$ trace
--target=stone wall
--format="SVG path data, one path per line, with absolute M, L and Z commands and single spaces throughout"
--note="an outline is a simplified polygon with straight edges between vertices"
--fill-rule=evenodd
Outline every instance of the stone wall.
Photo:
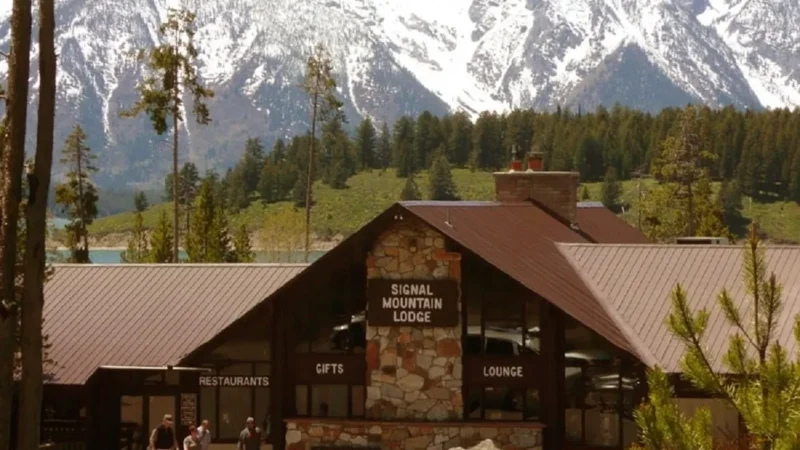
M 286 450 L 309 450 L 314 447 L 355 447 L 378 448 L 389 450 L 446 450 L 457 447 L 471 447 L 486 439 L 490 439 L 496 447 L 505 450 L 542 450 L 541 427 L 534 424 L 505 423 L 472 423 L 466 422 L 431 424 L 394 422 L 348 421 L 337 422 L 323 419 L 319 421 L 312 420 L 291 420 L 287 425 Z
M 367 389 L 366 409 L 368 418 L 390 420 L 414 419 L 435 421 L 459 419 L 463 416 L 461 327 L 459 314 L 459 325 L 450 328 L 382 327 L 368 326 L 366 332 L 367 346 L 366 355 L 369 378 Z M 460 282 L 461 255 L 446 251 L 444 236 L 420 222 L 407 219 L 380 235 L 367 259 L 368 279 L 454 279 Z

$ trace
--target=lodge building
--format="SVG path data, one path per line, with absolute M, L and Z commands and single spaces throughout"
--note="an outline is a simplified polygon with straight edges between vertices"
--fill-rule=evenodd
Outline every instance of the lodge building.
M 45 332 L 48 337 L 51 380 L 45 388 L 43 439 L 80 442 L 90 449 L 145 449 L 149 432 L 166 412 L 174 415 L 179 434 L 185 435 L 188 425 L 207 418 L 212 422 L 214 450 L 231 449 L 248 416 L 270 431 L 266 441 L 275 449 L 305 450 L 330 447 L 445 450 L 490 439 L 501 449 L 625 449 L 638 438 L 632 412 L 646 394 L 645 368 L 658 365 L 678 375 L 682 348 L 666 329 L 669 290 L 679 281 L 687 288 L 693 307 L 711 307 L 720 288 L 729 287 L 738 302 L 746 299 L 741 284 L 741 248 L 727 245 L 655 245 L 600 204 L 577 202 L 578 176 L 574 173 L 541 171 L 541 160 L 533 155 L 526 170 L 516 161 L 509 172 L 496 173 L 496 202 L 398 202 L 310 265 L 60 265 L 46 287 Z M 768 262 L 784 285 L 785 317 L 800 312 L 800 248 L 769 247 Z M 711 406 L 717 439 L 735 438 L 740 431 L 738 414 L 724 403 L 677 383 L 680 404 L 689 411 L 700 405 Z M 729 329 L 719 313 L 712 314 L 706 338 L 718 368 Z M 775 334 L 790 343 L 792 324 L 787 322 Z

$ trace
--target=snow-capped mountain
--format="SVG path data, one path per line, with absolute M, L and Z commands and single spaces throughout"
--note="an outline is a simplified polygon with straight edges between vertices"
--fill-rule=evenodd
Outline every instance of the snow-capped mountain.
M 262 136 L 266 142 L 307 129 L 309 100 L 299 88 L 308 54 L 315 43 L 322 42 L 331 52 L 347 114 L 353 123 L 366 114 L 381 122 L 427 110 L 437 114 L 460 109 L 475 115 L 484 110 L 507 110 L 515 107 L 546 109 L 561 105 L 588 109 L 617 102 L 649 110 L 692 102 L 754 108 L 800 106 L 800 0 L 193 0 L 183 0 L 182 5 L 197 13 L 200 76 L 217 93 L 211 104 L 213 123 L 203 128 L 189 122 L 183 133 L 182 158 L 194 160 L 201 169 L 226 166 L 237 159 L 247 136 Z M 75 123 L 83 124 L 102 160 L 101 181 L 151 182 L 161 180 L 170 163 L 166 136 L 155 136 L 144 119 L 119 119 L 119 112 L 136 101 L 135 86 L 141 74 L 132 52 L 159 43 L 158 25 L 165 19 L 170 0 L 57 0 L 58 66 L 57 139 L 62 139 Z M 8 24 L 0 28 L 0 50 L 9 44 Z M 32 100 L 36 104 L 37 84 L 34 60 Z

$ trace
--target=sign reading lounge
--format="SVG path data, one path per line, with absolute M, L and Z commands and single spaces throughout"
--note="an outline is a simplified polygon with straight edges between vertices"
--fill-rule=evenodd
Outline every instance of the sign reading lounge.
M 404 326 L 447 327 L 457 326 L 458 322 L 458 288 L 456 280 L 394 280 L 376 279 L 368 281 L 367 292 L 367 318 L 370 326 Z

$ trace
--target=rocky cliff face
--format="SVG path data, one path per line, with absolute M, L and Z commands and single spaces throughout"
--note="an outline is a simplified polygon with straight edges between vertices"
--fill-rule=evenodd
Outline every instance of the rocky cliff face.
M 446 2 L 379 0 L 185 0 L 185 5 L 197 13 L 201 76 L 218 94 L 211 103 L 213 123 L 205 128 L 189 123 L 182 130 L 181 158 L 194 160 L 201 169 L 225 167 L 237 159 L 248 136 L 259 136 L 267 141 L 304 131 L 308 124 L 307 99 L 298 87 L 306 58 L 316 41 L 325 43 L 333 55 L 341 97 L 351 122 L 368 115 L 379 121 L 393 121 L 399 116 L 429 110 L 437 115 L 461 108 L 474 114 L 486 109 L 505 110 L 516 107 L 544 109 L 558 105 L 587 108 L 616 102 L 650 110 L 692 102 L 753 108 L 800 106 L 800 0 L 515 0 L 450 0 Z M 168 137 L 154 135 L 145 120 L 119 119 L 119 111 L 135 102 L 135 85 L 141 74 L 131 52 L 159 43 L 158 27 L 170 5 L 164 0 L 60 0 L 57 4 L 59 71 L 58 75 L 57 138 L 61 142 L 76 121 L 85 126 L 104 169 L 97 177 L 101 184 L 160 182 L 170 165 Z M 8 48 L 9 35 L 7 22 L 0 29 L 0 48 Z M 38 93 L 34 60 L 32 106 L 36 105 Z

